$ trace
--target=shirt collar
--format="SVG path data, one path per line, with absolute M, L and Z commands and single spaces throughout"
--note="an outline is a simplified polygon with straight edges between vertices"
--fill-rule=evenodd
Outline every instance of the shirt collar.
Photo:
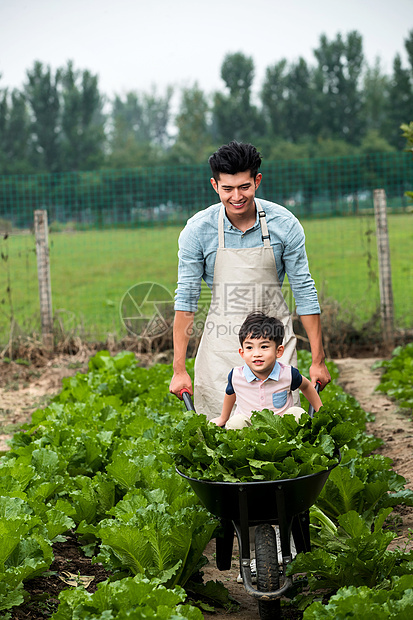
M 255 380 L 260 380 L 245 363 L 243 369 L 243 373 L 246 380 L 250 383 Z M 280 364 L 276 361 L 272 370 L 270 374 L 266 379 L 272 379 L 278 381 L 281 369 Z
M 225 207 L 224 209 L 224 221 L 225 229 L 228 230 L 240 230 L 234 226 L 228 218 L 226 214 Z M 260 225 L 259 220 L 259 215 L 257 207 L 256 208 L 256 219 L 255 223 L 249 230 L 255 229 L 256 227 Z

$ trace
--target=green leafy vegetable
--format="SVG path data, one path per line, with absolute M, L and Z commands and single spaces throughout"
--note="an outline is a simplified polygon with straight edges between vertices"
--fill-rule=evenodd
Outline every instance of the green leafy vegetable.
M 298 423 L 292 415 L 277 416 L 268 410 L 253 413 L 251 420 L 252 425 L 238 431 L 228 431 L 208 422 L 205 416 L 190 413 L 177 426 L 172 438 L 173 456 L 180 471 L 191 477 L 206 480 L 237 482 L 294 478 L 327 469 L 338 463 L 338 449 L 353 439 L 357 431 L 352 425 L 343 420 L 340 414 L 331 413 L 322 409 L 311 418 L 308 414 L 303 414 Z
M 203 615 L 199 610 L 189 605 L 182 605 L 186 597 L 185 591 L 181 588 L 167 589 L 156 580 L 150 580 L 137 576 L 133 578 L 127 578 L 111 583 L 105 582 L 99 585 L 95 593 L 89 594 L 86 590 L 79 588 L 62 592 L 59 597 L 61 603 L 57 612 L 52 616 L 52 620 L 72 620 L 83 618 L 90 620 L 126 620 L 126 618 L 137 620 L 203 620 Z
M 391 360 L 385 360 L 376 365 L 376 367 L 384 367 L 385 371 L 381 378 L 380 383 L 377 390 L 385 393 L 399 403 L 401 407 L 413 410 L 413 386 L 412 382 L 413 364 L 413 343 L 410 343 L 403 347 L 399 346 L 393 352 Z

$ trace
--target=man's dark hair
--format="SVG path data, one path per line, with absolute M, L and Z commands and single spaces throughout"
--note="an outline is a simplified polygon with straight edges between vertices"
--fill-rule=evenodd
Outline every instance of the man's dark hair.
M 241 326 L 239 333 L 239 340 L 242 348 L 242 346 L 247 337 L 254 339 L 265 338 L 275 342 L 277 347 L 282 344 L 285 332 L 283 323 L 277 318 L 268 316 L 258 310 L 249 314 Z
M 221 146 L 215 153 L 209 157 L 209 162 L 212 172 L 213 178 L 218 182 L 221 174 L 235 174 L 249 170 L 252 176 L 255 180 L 262 160 L 260 154 L 254 146 L 250 144 L 246 144 L 235 141 L 231 141 L 229 144 Z

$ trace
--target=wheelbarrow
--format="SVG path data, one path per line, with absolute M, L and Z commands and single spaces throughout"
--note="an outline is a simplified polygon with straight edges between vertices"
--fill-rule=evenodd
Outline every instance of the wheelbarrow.
M 287 594 L 293 585 L 292 578 L 286 576 L 287 567 L 292 562 L 291 539 L 292 535 L 297 553 L 310 551 L 309 509 L 316 501 L 331 471 L 338 463 L 327 469 L 313 474 L 291 479 L 237 483 L 207 481 L 188 477 L 177 468 L 177 473 L 187 480 L 205 508 L 221 520 L 222 535 L 216 538 L 216 565 L 222 571 L 231 569 L 234 530 L 238 539 L 240 562 L 240 571 L 246 591 L 257 600 L 261 620 L 275 620 L 280 618 L 280 597 Z M 250 526 L 255 526 L 255 553 L 257 577 L 257 588 L 253 587 L 251 575 L 250 536 Z M 187 409 L 195 411 L 189 392 L 183 390 L 182 397 Z M 278 525 L 282 560 L 280 564 L 274 525 Z M 310 406 L 309 413 L 313 417 L 314 409 Z M 339 452 L 338 462 L 342 459 Z

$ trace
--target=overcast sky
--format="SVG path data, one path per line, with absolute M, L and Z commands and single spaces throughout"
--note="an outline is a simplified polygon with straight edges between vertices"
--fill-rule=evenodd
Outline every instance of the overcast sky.
M 379 55 L 385 72 L 390 74 L 395 53 L 400 53 L 406 64 L 404 41 L 413 26 L 413 0 L 220 0 L 88 0 L 0 0 L 0 87 L 22 88 L 27 72 L 36 59 L 56 69 L 72 59 L 76 69 L 88 69 L 98 75 L 101 92 L 111 96 L 115 93 L 121 95 L 130 90 L 148 91 L 154 83 L 162 92 L 167 85 L 190 86 L 196 81 L 207 94 L 222 87 L 220 69 L 225 53 L 240 51 L 253 58 L 256 69 L 255 90 L 259 89 L 266 68 L 284 57 L 295 62 L 301 55 L 310 63 L 315 64 L 313 51 L 318 45 L 320 34 L 325 33 L 330 41 L 339 31 L 344 35 L 354 29 L 362 34 L 365 56 L 371 65 Z

